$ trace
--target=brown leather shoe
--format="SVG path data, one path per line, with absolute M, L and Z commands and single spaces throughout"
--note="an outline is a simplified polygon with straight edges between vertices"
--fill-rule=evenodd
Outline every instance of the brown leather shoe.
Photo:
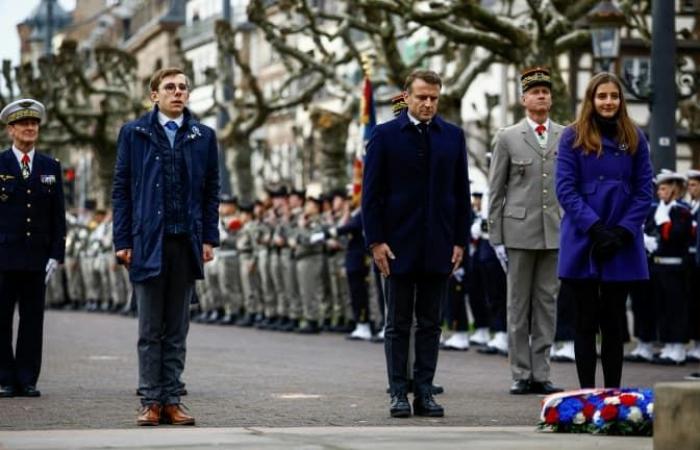
M 137 418 L 137 426 L 156 426 L 160 423 L 161 415 L 161 405 L 156 403 L 154 404 L 144 405 L 141 409 Z
M 165 405 L 162 410 L 162 417 L 163 423 L 175 425 L 195 425 L 195 419 L 187 412 L 185 407 L 181 404 L 171 404 L 169 405 Z

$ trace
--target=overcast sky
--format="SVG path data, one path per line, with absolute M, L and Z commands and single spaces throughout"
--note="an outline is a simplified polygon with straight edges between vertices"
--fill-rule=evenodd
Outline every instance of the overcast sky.
M 13 65 L 18 63 L 19 59 L 19 41 L 16 29 L 16 25 L 28 17 L 36 6 L 40 4 L 40 0 L 0 0 L 0 30 L 3 30 L 3 35 L 0 41 L 0 60 L 9 59 L 13 60 Z M 69 11 L 73 9 L 75 5 L 75 0 L 58 0 L 58 3 L 62 6 L 64 10 Z

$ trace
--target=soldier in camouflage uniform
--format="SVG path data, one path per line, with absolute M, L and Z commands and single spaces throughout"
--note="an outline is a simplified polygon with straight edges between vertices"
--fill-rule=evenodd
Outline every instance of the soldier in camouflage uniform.
M 241 222 L 237 212 L 237 201 L 235 197 L 225 196 L 220 199 L 219 213 L 220 217 L 220 246 L 217 250 L 217 257 L 219 261 L 219 287 L 222 294 L 224 306 L 224 317 L 220 320 L 220 324 L 231 325 L 237 321 L 243 305 L 243 293 L 241 284 L 239 256 L 236 247 L 237 236 L 241 228 Z
M 274 211 L 261 202 L 256 202 L 255 210 L 255 214 L 257 221 L 257 226 L 255 232 L 255 242 L 254 246 L 256 257 L 262 305 L 262 311 L 265 318 L 257 324 L 257 328 L 266 329 L 271 328 L 276 323 L 277 319 L 276 311 L 277 307 L 276 293 L 274 287 L 270 268 L 271 244 L 272 231 L 274 227 Z
M 81 256 L 84 252 L 89 234 L 87 227 L 78 221 L 75 216 L 68 216 L 68 225 L 66 241 L 65 271 L 68 295 L 72 302 L 70 306 L 71 309 L 78 309 L 85 306 L 85 289 L 81 265 Z
M 238 252 L 240 265 L 240 276 L 244 302 L 245 315 L 236 322 L 236 325 L 247 327 L 254 326 L 258 316 L 262 311 L 254 250 L 255 235 L 257 228 L 257 224 L 253 217 L 254 205 L 241 202 L 239 206 L 241 217 L 242 228 L 236 237 L 236 248 Z
M 348 284 L 345 267 L 346 248 L 348 240 L 348 236 L 327 236 L 326 245 L 327 260 L 331 291 L 330 305 L 331 321 L 331 331 L 346 332 L 348 327 L 348 322 L 352 316 L 349 299 Z M 336 229 L 348 221 L 350 215 L 349 206 L 343 190 L 336 190 L 331 193 L 332 202 L 329 229 Z
M 101 278 L 99 270 L 99 258 L 101 246 L 101 230 L 97 232 L 99 226 L 105 218 L 105 211 L 101 210 L 96 210 L 92 219 L 88 224 L 89 235 L 87 239 L 87 243 L 81 255 L 81 269 L 84 281 L 87 306 L 85 307 L 89 311 L 95 311 L 99 310 L 102 293 Z
M 105 232 L 102 241 L 104 263 L 108 269 L 107 272 L 108 277 L 105 284 L 109 290 L 108 298 L 111 298 L 112 304 L 110 310 L 114 312 L 129 310 L 130 306 L 131 292 L 131 285 L 128 278 L 128 272 L 124 266 L 118 263 L 114 256 L 112 236 L 113 222 L 111 212 L 104 221 L 105 227 Z
M 270 269 L 272 281 L 276 295 L 276 303 L 275 307 L 277 319 L 269 328 L 278 331 L 287 327 L 290 322 L 290 298 L 289 293 L 293 288 L 288 272 L 288 267 L 290 266 L 291 252 L 287 238 L 290 215 L 285 186 L 271 192 L 272 204 L 272 209 L 275 215 L 274 226 L 272 230 L 270 248 Z
M 297 330 L 301 333 L 316 333 L 320 332 L 321 307 L 324 300 L 324 285 L 322 279 L 324 272 L 324 236 L 323 225 L 321 215 L 322 199 L 308 196 L 303 215 L 299 218 L 295 254 L 300 294 L 302 300 L 304 324 Z
M 297 237 L 299 229 L 298 225 L 299 219 L 304 214 L 304 207 L 305 191 L 301 190 L 292 190 L 288 198 L 289 215 L 284 220 L 284 226 L 283 231 L 285 235 L 287 251 L 281 250 L 281 265 L 287 291 L 289 322 L 285 325 L 280 325 L 279 330 L 287 332 L 298 330 L 303 313 L 302 303 L 297 272 L 296 250 L 297 248 Z

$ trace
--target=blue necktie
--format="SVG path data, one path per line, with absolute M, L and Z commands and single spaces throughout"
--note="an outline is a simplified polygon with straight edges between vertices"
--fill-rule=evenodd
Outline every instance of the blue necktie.
M 179 128 L 176 122 L 172 121 L 168 121 L 164 125 L 167 137 L 168 137 L 171 147 L 173 147 L 177 130 Z

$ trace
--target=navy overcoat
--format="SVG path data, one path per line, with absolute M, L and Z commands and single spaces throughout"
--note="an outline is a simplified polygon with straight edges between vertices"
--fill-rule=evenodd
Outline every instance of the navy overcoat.
M 405 274 L 421 272 L 448 274 L 452 270 L 451 258 L 454 246 L 465 246 L 469 232 L 469 188 L 465 137 L 462 129 L 445 121 L 438 116 L 431 121 L 429 129 L 430 143 L 429 158 L 420 158 L 419 149 L 422 138 L 418 129 L 408 118 L 407 112 L 403 111 L 398 117 L 375 128 L 367 146 L 363 178 L 362 203 L 362 215 L 366 244 L 387 243 L 397 259 L 390 260 L 390 270 L 392 274 Z
M 132 259 L 129 278 L 136 283 L 160 275 L 162 260 L 162 247 L 164 231 L 164 205 L 162 159 L 162 149 L 169 145 L 158 121 L 157 107 L 140 118 L 124 125 L 119 134 L 117 155 L 112 194 L 114 217 L 113 233 L 115 250 L 132 248 Z M 184 120 L 175 141 L 175 151 L 182 151 L 186 168 L 186 179 L 182 181 L 187 197 L 186 207 L 189 233 L 196 264 L 196 277 L 201 279 L 203 275 L 203 242 L 215 246 L 219 243 L 218 220 L 218 205 L 219 181 L 217 140 L 214 131 L 196 121 L 186 109 Z
M 22 178 L 20 166 L 11 148 L 0 153 L 0 271 L 44 271 L 49 258 L 55 259 L 60 263 L 64 261 L 66 228 L 61 164 L 52 157 L 35 151 L 30 178 L 26 180 Z
M 647 260 L 643 243 L 642 228 L 653 198 L 653 174 L 647 142 L 642 132 L 638 130 L 639 142 L 637 150 L 633 156 L 612 139 L 603 136 L 603 154 L 599 157 L 595 154 L 586 155 L 578 148 L 574 148 L 575 132 L 571 127 L 567 127 L 560 138 L 556 172 L 556 186 L 557 196 L 564 213 L 561 225 L 559 267 L 559 277 L 569 279 L 599 279 L 603 281 L 628 281 L 645 279 L 649 277 Z M 621 249 L 609 260 L 599 263 L 592 257 L 589 230 L 598 220 L 607 226 L 621 225 L 633 235 L 632 241 Z

